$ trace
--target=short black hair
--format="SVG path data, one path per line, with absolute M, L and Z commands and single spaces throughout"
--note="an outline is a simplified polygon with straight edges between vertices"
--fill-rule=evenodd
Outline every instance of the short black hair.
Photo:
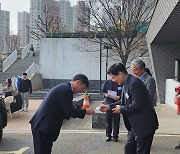
M 112 65 L 111 65 L 108 70 L 107 73 L 108 74 L 118 75 L 119 73 L 120 72 L 126 74 L 128 74 L 126 69 L 124 65 L 121 63 L 116 63 Z
M 86 76 L 83 74 L 78 74 L 73 77 L 73 81 L 75 81 L 80 80 L 82 84 L 85 84 L 88 89 L 89 85 L 89 82 L 87 76 Z
M 27 73 L 24 73 L 22 74 L 27 76 Z

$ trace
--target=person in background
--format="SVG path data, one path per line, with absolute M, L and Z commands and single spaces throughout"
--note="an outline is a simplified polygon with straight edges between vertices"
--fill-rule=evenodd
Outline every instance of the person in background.
M 105 98 L 104 103 L 105 104 L 111 104 L 117 102 L 120 98 L 122 90 L 122 86 L 120 86 L 116 83 L 111 80 L 108 80 L 104 82 L 102 89 L 102 93 Z M 118 141 L 118 137 L 120 124 L 120 114 L 115 114 L 111 111 L 113 110 L 108 110 L 106 113 L 106 134 L 107 138 L 106 140 L 107 142 L 111 141 L 112 135 L 111 137 L 112 129 L 112 124 L 113 126 L 113 138 L 114 142 L 116 142 Z M 118 94 L 117 95 L 116 97 L 112 97 L 108 92 L 109 90 L 114 92 Z M 115 121 L 114 122 L 114 123 L 111 122 Z
M 91 116 L 94 112 L 94 110 L 89 108 L 87 109 L 82 109 L 76 108 L 76 110 L 73 106 L 73 94 L 79 93 L 83 91 L 84 89 L 88 88 L 89 84 L 88 78 L 83 74 L 78 74 L 73 77 L 73 78 L 71 82 L 65 83 L 60 84 L 52 88 L 45 97 L 43 101 L 38 109 L 30 121 L 33 138 L 34 146 L 34 153 L 37 154 L 50 154 L 52 149 L 53 144 L 57 139 L 59 135 L 61 127 L 63 123 L 64 119 L 69 119 L 70 117 L 83 119 L 86 114 Z
M 20 85 L 22 78 L 23 77 L 19 76 L 17 78 L 17 86 L 18 94 L 20 91 Z
M 6 108 L 7 111 L 10 111 L 10 104 L 13 102 L 14 98 L 13 96 L 15 95 L 15 91 L 13 91 L 13 88 L 11 83 L 11 79 L 9 79 L 11 78 L 7 79 L 5 85 L 3 89 L 3 92 L 5 95 L 4 101 Z
M 5 98 L 9 96 L 13 96 L 14 94 L 13 88 L 11 83 L 11 79 L 9 79 L 11 78 L 7 79 L 3 89 L 3 93 L 5 94 Z
M 32 46 L 31 44 L 30 51 L 32 54 L 32 56 L 35 56 L 33 44 Z
M 157 98 L 156 95 L 156 86 L 155 79 L 146 72 L 147 70 L 145 72 L 145 63 L 140 59 L 134 59 L 131 63 L 131 69 L 134 75 L 142 81 L 145 85 L 148 91 L 152 104 L 153 105 L 154 105 L 155 107 Z
M 158 129 L 158 120 L 153 106 L 151 101 L 150 101 L 148 92 L 145 86 L 141 80 L 127 73 L 127 71 L 124 65 L 120 63 L 114 63 L 108 70 L 108 75 L 111 77 L 112 81 L 113 81 L 120 85 L 123 85 L 123 88 L 121 97 L 120 101 L 109 105 L 103 105 L 100 107 L 100 111 L 104 112 L 108 110 L 113 110 L 113 113 L 119 113 L 123 115 L 124 122 L 125 126 L 128 131 L 127 139 L 125 147 L 125 154 L 150 154 L 150 151 L 153 139 L 156 129 Z
M 32 92 L 32 85 L 30 80 L 28 79 L 27 78 L 27 73 L 23 73 L 21 82 L 20 83 L 20 88 L 19 90 L 21 94 L 22 98 L 22 110 L 20 110 L 26 112 L 28 111 L 29 103 L 29 94 L 33 93 Z

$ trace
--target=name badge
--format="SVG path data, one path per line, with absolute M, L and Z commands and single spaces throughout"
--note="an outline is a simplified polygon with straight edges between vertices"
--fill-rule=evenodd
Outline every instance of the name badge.
M 118 90 L 122 90 L 122 87 L 118 87 Z
M 129 97 L 128 92 L 127 94 L 126 92 L 125 96 L 128 100 Z

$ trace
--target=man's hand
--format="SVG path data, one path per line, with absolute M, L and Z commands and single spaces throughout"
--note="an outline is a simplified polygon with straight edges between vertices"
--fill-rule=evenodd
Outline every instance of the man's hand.
M 110 96 L 107 92 L 105 95 L 106 99 L 107 98 Z
M 94 110 L 90 108 L 86 109 L 86 114 L 88 115 L 92 115 L 94 112 Z
M 113 113 L 119 114 L 120 112 L 120 105 L 116 105 L 116 106 L 117 107 L 112 109 Z
M 117 96 L 113 99 L 116 101 L 118 101 L 120 98 L 120 96 Z
M 109 105 L 102 105 L 101 107 L 100 105 L 100 110 L 101 112 L 105 112 L 110 109 Z

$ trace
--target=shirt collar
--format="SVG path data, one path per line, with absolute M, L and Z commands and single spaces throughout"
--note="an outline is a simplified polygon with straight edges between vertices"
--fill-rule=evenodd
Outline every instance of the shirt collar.
M 146 73 L 145 71 L 139 78 L 140 80 L 144 80 L 143 79 Z
M 73 90 L 72 81 L 70 82 L 71 88 L 72 92 Z

